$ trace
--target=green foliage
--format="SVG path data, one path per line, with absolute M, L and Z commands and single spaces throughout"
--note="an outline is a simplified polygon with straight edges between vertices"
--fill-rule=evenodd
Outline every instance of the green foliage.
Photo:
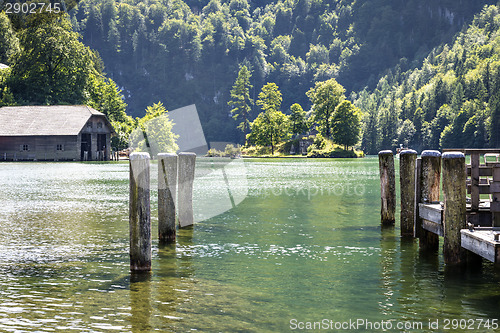
M 89 106 L 93 107 L 106 115 L 111 122 L 129 123 L 130 124 L 133 119 L 126 114 L 126 105 L 122 98 L 121 92 L 118 88 L 113 80 L 102 77 L 92 77 L 92 85 L 93 89 L 90 92 Z
M 351 158 L 362 157 L 364 156 L 362 152 L 358 152 L 351 150 L 344 149 L 335 144 L 332 140 L 326 139 L 320 136 L 317 136 L 312 145 L 308 147 L 307 157 L 318 158 Z
M 241 148 L 238 144 L 236 147 L 232 144 L 227 144 L 229 145 L 226 145 L 224 153 L 225 153 L 225 156 L 233 158 L 239 157 L 241 154 Z
M 225 152 L 220 151 L 214 148 L 210 148 L 205 155 L 205 157 L 224 157 L 225 153 Z
M 160 100 L 176 107 L 196 103 L 208 141 L 238 141 L 242 133 L 235 127 L 244 122 L 240 116 L 237 123 L 224 121 L 233 106 L 227 104 L 232 98 L 230 93 L 236 72 L 244 65 L 252 72 L 250 96 L 255 99 L 255 93 L 268 82 L 275 82 L 282 88 L 284 109 L 297 102 L 307 110 L 312 106 L 305 95 L 313 82 L 334 78 L 350 91 L 365 87 L 374 88 L 380 75 L 387 69 L 399 64 L 400 68 L 392 73 L 397 78 L 405 71 L 415 66 L 432 48 L 449 39 L 460 30 L 464 22 L 468 25 L 473 14 L 491 0 L 461 1 L 410 0 L 406 1 L 384 0 L 362 1 L 348 0 L 344 1 L 290 0 L 265 1 L 259 0 L 206 0 L 147 0 L 82 0 L 77 8 L 71 12 L 75 30 L 81 33 L 86 44 L 99 51 L 106 66 L 106 71 L 120 87 L 124 87 L 129 114 L 140 117 L 146 106 Z M 429 99 L 430 104 L 446 95 L 439 94 Z M 257 111 L 247 121 L 253 121 Z M 492 66 L 491 78 L 495 70 Z
M 121 149 L 128 147 L 128 138 L 135 125 L 132 118 L 126 115 L 127 104 L 123 100 L 121 92 L 113 80 L 105 78 L 102 73 L 102 63 L 98 55 L 79 41 L 80 36 L 73 31 L 68 16 L 62 13 L 58 15 L 47 13 L 28 16 L 22 20 L 17 16 L 11 16 L 17 28 L 16 32 L 12 27 L 12 23 L 4 13 L 0 13 L 0 60 L 5 61 L 9 60 L 12 68 L 0 70 L 0 105 L 13 105 L 40 104 L 44 105 L 63 104 L 86 104 L 104 113 L 109 119 L 117 134 L 112 140 L 112 148 Z
M 0 12 L 0 63 L 9 64 L 11 57 L 19 51 L 19 41 L 12 27 L 12 25 L 8 17 L 4 12 Z
M 259 105 L 264 112 L 271 111 L 278 111 L 281 106 L 282 99 L 282 95 L 278 87 L 275 83 L 267 83 L 262 89 L 262 90 L 259 94 L 259 98 L 255 104 Z
M 231 100 L 227 103 L 231 108 L 231 114 L 233 115 L 233 119 L 238 120 L 239 117 L 241 121 L 237 128 L 239 129 L 244 133 L 245 137 L 250 127 L 250 119 L 251 105 L 253 104 L 253 100 L 250 97 L 250 89 L 253 87 L 250 83 L 251 74 L 246 66 L 242 66 L 238 74 L 238 76 L 232 89 L 230 92 L 231 96 Z
M 298 103 L 294 103 L 290 108 L 291 113 L 290 116 L 290 130 L 292 135 L 294 135 L 301 134 L 305 132 L 309 129 L 309 125 L 308 125 L 306 113 Z
M 416 149 L 467 148 L 498 147 L 499 143 L 500 122 L 497 98 L 500 94 L 500 39 L 497 35 L 500 31 L 500 12 L 497 6 L 487 6 L 474 19 L 471 25 L 458 34 L 452 44 L 439 46 L 430 53 L 418 68 L 402 72 L 402 66 L 398 66 L 380 79 L 375 90 L 370 93 L 366 90 L 356 96 L 355 104 L 370 116 L 365 119 L 362 142 L 362 148 L 372 154 L 382 149 L 392 148 L 397 145 L 407 143 Z M 373 138 L 368 128 L 377 130 L 380 140 L 373 146 Z M 410 135 L 412 131 L 409 121 L 413 123 L 415 131 L 414 136 Z M 373 118 L 378 118 L 378 124 L 374 126 Z
M 240 157 L 242 152 L 241 147 L 242 146 L 237 145 L 236 147 L 232 144 L 227 144 L 224 151 L 220 151 L 214 148 L 209 149 L 206 155 L 204 156 L 209 157 L 226 157 L 235 158 Z
M 263 112 L 260 113 L 251 125 L 251 133 L 246 137 L 250 144 L 254 144 L 262 146 L 271 146 L 271 153 L 273 156 L 275 146 L 289 136 L 289 116 L 283 114 L 279 109 L 281 105 L 281 93 L 275 83 L 268 83 L 263 87 L 256 104 L 262 107 Z
M 92 89 L 92 77 L 100 75 L 100 64 L 97 57 L 90 49 L 78 41 L 78 34 L 72 31 L 70 23 L 67 17 L 61 16 L 51 18 L 35 17 L 27 27 L 20 32 L 20 49 L 12 58 L 12 71 L 7 83 L 16 99 L 24 104 L 37 104 L 41 105 L 62 104 L 84 104 L 87 100 L 87 95 Z
M 336 108 L 331 120 L 333 142 L 340 145 L 343 145 L 345 150 L 347 150 L 349 146 L 353 146 L 359 141 L 361 114 L 359 109 L 352 105 L 350 101 L 343 100 Z
M 408 147 L 413 140 L 414 136 L 415 136 L 416 130 L 414 125 L 412 121 L 408 119 L 406 119 L 398 130 L 398 142 L 402 143 L 404 147 Z
M 135 119 L 137 126 L 132 132 L 130 138 L 130 147 L 136 151 L 141 151 L 150 152 L 151 156 L 155 156 L 159 153 L 171 152 L 172 153 L 178 151 L 178 146 L 176 142 L 178 135 L 172 133 L 173 123 L 168 116 L 167 111 L 161 102 L 159 102 L 147 107 L 145 117 Z
M 295 102 L 313 111 L 313 119 L 322 134 L 333 139 L 331 122 L 336 106 L 344 100 L 345 86 L 350 92 L 366 87 L 364 91 L 350 94 L 352 102 L 363 111 L 361 145 L 368 153 L 376 153 L 379 149 L 394 147 L 406 141 L 416 149 L 433 148 L 453 137 L 452 145 L 498 146 L 499 111 L 495 96 L 500 95 L 500 68 L 499 11 L 497 6 L 488 6 L 471 22 L 472 16 L 492 0 L 470 1 L 392 0 L 355 1 L 279 0 L 275 1 L 219 0 L 204 1 L 160 0 L 82 0 L 71 13 L 71 21 L 63 16 L 38 16 L 32 20 L 0 18 L 0 58 L 13 66 L 0 87 L 0 104 L 93 103 L 126 129 L 133 127 L 122 111 L 124 103 L 128 103 L 127 110 L 132 116 L 142 116 L 146 107 L 157 101 L 167 101 L 176 107 L 196 103 L 208 141 L 237 141 L 241 134 L 237 126 L 245 133 L 257 112 L 251 114 L 251 100 L 266 82 L 277 82 L 283 91 L 280 101 L 286 111 Z M 252 74 L 244 84 L 248 89 L 236 90 L 235 73 L 244 67 Z M 321 96 L 318 84 L 331 81 L 343 83 L 339 91 Z M 83 46 L 77 33 L 81 34 L 86 45 L 98 50 L 113 82 L 105 80 L 102 75 L 103 67 L 96 53 Z M 442 45 L 461 29 L 465 25 L 452 44 Z M 231 92 L 233 82 L 236 95 L 244 96 L 244 105 Z M 231 110 L 238 122 L 225 121 Z M 474 140 L 460 142 L 466 133 Z M 124 101 L 117 86 L 124 88 Z
M 330 138 L 332 134 L 332 118 L 336 108 L 345 98 L 344 94 L 345 90 L 343 86 L 338 83 L 334 78 L 323 82 L 316 82 L 315 87 L 310 89 L 307 93 L 307 95 L 311 100 L 313 112 L 313 118 L 317 125 L 320 133 L 327 138 Z

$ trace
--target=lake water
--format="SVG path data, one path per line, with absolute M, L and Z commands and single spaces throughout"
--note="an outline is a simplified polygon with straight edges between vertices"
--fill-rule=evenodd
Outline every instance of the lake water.
M 396 331 L 442 332 L 448 320 L 449 331 L 495 331 L 491 325 L 489 330 L 484 324 L 498 321 L 500 305 L 500 270 L 487 262 L 480 268 L 458 272 L 444 267 L 441 253 L 426 255 L 418 253 L 418 241 L 402 241 L 399 236 L 399 227 L 384 229 L 380 227 L 380 194 L 377 157 L 355 160 L 265 159 L 218 161 L 198 158 L 194 194 L 195 215 L 199 221 L 194 228 L 179 230 L 176 246 L 158 247 L 156 234 L 157 222 L 156 193 L 152 190 L 153 258 L 151 275 L 131 275 L 129 271 L 128 241 L 128 163 L 0 163 L 0 332 L 109 332 L 113 331 L 134 332 L 168 331 L 179 332 L 287 332 L 318 322 L 329 328 L 360 324 L 350 331 L 369 332 Z M 152 188 L 156 187 L 156 166 L 152 164 Z M 461 323 L 463 329 L 451 329 Z

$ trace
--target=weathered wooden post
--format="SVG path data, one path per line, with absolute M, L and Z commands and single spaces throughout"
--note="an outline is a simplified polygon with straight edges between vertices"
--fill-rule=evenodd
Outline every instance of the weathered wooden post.
M 181 152 L 178 156 L 179 161 L 178 166 L 178 215 L 180 227 L 184 227 L 192 225 L 194 222 L 192 196 L 193 198 L 193 186 L 195 170 L 196 154 L 189 152 Z
M 395 223 L 396 198 L 395 181 L 395 173 L 393 152 L 390 150 L 384 150 L 379 152 L 379 167 L 381 186 L 381 221 L 383 225 L 391 225 Z
M 421 155 L 420 195 L 420 203 L 431 203 L 439 201 L 440 191 L 441 161 L 441 154 L 439 151 L 431 150 L 424 150 Z M 422 219 L 418 217 L 418 222 L 417 226 L 419 229 L 419 246 L 421 250 L 430 250 L 437 251 L 439 247 L 439 237 L 438 235 L 426 230 L 422 226 Z
M 130 174 L 129 222 L 130 236 L 130 267 L 131 271 L 151 271 L 151 231 L 150 208 L 150 157 L 148 153 L 132 153 L 129 158 Z
M 163 244 L 175 242 L 176 236 L 176 218 L 175 205 L 177 182 L 177 167 L 178 159 L 176 153 L 161 153 L 157 155 L 158 161 L 158 229 L 159 243 Z
M 416 176 L 415 183 L 415 206 L 414 227 L 414 238 L 419 238 L 420 236 L 420 231 L 419 204 L 421 201 L 421 188 L 420 190 L 421 182 L 421 157 L 418 157 L 416 161 Z
M 444 238 L 443 252 L 444 258 L 446 264 L 462 264 L 466 262 L 466 250 L 461 247 L 461 235 L 460 230 L 466 228 L 466 172 L 465 155 L 460 152 L 445 152 L 442 156 L 444 206 L 443 222 Z
M 401 207 L 401 213 L 400 217 L 401 221 L 401 236 L 406 237 L 413 237 L 414 233 L 415 204 L 416 192 L 415 194 L 416 169 L 417 151 L 408 149 L 401 152 L 400 155 L 400 185 Z

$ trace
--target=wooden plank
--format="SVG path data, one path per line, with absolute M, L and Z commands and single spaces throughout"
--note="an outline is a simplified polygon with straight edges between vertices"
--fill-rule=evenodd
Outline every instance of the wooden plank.
M 494 191 L 491 191 L 490 185 L 486 184 L 479 184 L 479 194 L 490 194 Z M 472 190 L 471 192 L 472 188 L 471 185 L 467 185 L 467 193 L 470 194 L 471 194 Z
M 462 152 L 467 155 L 470 155 L 474 153 L 481 154 L 498 154 L 500 153 L 500 149 L 487 149 L 489 148 L 481 149 L 468 149 L 458 148 L 456 149 L 448 148 L 441 151 L 446 152 L 452 152 L 456 151 L 458 152 Z
M 471 207 L 472 210 L 478 210 L 479 206 L 480 193 L 479 192 L 479 167 L 480 157 L 479 153 L 473 153 L 471 156 L 471 198 L 472 202 Z
M 496 181 L 500 181 L 500 165 L 495 165 L 493 168 L 493 180 Z
M 484 161 L 486 165 L 497 164 L 499 164 L 500 163 L 499 158 L 500 158 L 500 154 L 491 154 L 487 153 L 485 154 L 484 155 Z M 491 161 L 488 161 L 489 158 Z M 491 160 L 492 158 L 493 160 Z
M 444 236 L 443 225 L 440 223 L 438 223 L 424 219 L 422 219 L 422 228 L 439 236 Z
M 479 176 L 482 177 L 491 177 L 493 173 L 492 168 L 491 166 L 484 166 L 480 165 L 479 168 Z M 469 165 L 467 168 L 467 176 L 470 177 L 471 175 L 471 168 Z
M 480 210 L 477 212 L 467 212 L 467 222 L 471 223 L 476 226 L 489 227 L 493 226 L 492 225 L 492 215 L 490 211 L 488 210 L 486 211 Z
M 500 226 L 500 189 L 497 188 L 497 185 L 500 185 L 500 165 L 495 165 L 493 168 L 493 181 L 490 187 L 494 187 L 491 190 L 492 195 L 491 197 L 492 201 L 490 204 L 490 210 L 492 213 L 492 222 L 493 226 Z
M 426 220 L 437 223 L 441 224 L 442 223 L 443 211 L 441 204 L 424 204 L 420 203 L 419 206 L 419 217 Z
M 491 183 L 490 182 L 489 188 L 490 192 L 488 193 L 500 193 L 500 181 L 495 181 Z
M 471 231 L 467 229 L 463 229 L 461 232 L 461 245 L 466 249 L 481 256 L 486 259 L 492 262 L 499 262 L 500 256 L 500 242 L 494 240 L 493 236 L 495 232 L 491 230 L 479 231 Z

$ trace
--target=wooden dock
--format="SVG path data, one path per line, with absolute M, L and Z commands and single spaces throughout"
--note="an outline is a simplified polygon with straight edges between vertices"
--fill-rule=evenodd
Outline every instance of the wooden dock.
M 444 237 L 444 252 L 445 262 L 452 264 L 464 263 L 467 257 L 465 249 L 495 263 L 500 263 L 500 149 L 445 149 L 442 158 L 443 163 L 427 163 L 422 170 L 420 157 L 416 164 L 415 173 L 415 188 L 404 186 L 401 178 L 401 196 L 415 195 L 415 217 L 414 236 L 420 238 L 420 248 L 424 250 L 431 250 L 436 248 L 436 240 L 428 236 L 422 237 L 422 233 L 429 233 Z M 444 196 L 444 201 L 430 201 L 439 199 L 434 195 L 439 189 L 440 182 L 432 179 L 439 179 L 442 169 L 442 188 Z M 421 156 L 432 156 L 435 160 L 439 152 L 424 151 Z M 465 156 L 470 156 L 470 164 L 465 165 Z M 404 173 L 408 175 L 408 169 Z
M 500 263 L 500 243 L 499 238 L 500 232 L 500 228 L 475 228 L 471 230 L 465 229 L 461 230 L 461 243 L 462 247 L 474 253 L 475 253 L 488 260 L 495 263 Z

